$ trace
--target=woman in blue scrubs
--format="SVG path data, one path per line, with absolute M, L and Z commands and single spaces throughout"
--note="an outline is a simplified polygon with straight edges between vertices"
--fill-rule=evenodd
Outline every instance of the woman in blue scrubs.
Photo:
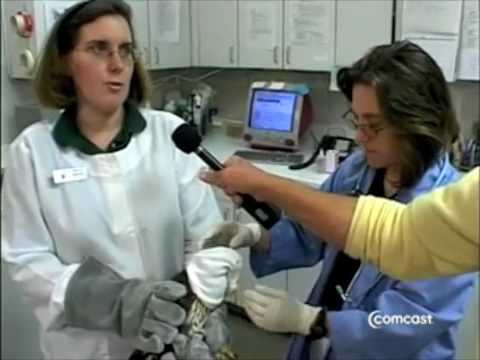
M 238 233 L 234 235 L 235 247 L 252 246 L 251 266 L 257 278 L 286 269 L 313 266 L 323 260 L 322 271 L 305 304 L 288 297 L 286 293 L 277 290 L 260 287 L 245 292 L 245 308 L 256 325 L 271 331 L 294 333 L 287 355 L 287 359 L 453 359 L 455 355 L 454 335 L 472 291 L 473 275 L 465 275 L 410 282 L 403 282 L 387 276 L 371 265 L 363 264 L 321 241 L 295 221 L 285 217 L 265 234 L 260 236 L 258 231 L 245 231 L 253 226 L 237 225 Z M 361 149 L 348 157 L 321 187 L 322 191 L 349 195 L 369 194 L 393 199 L 405 203 L 426 192 L 455 181 L 459 176 L 449 160 L 449 150 L 459 131 L 447 86 L 441 70 L 432 58 L 419 47 L 409 42 L 400 42 L 390 45 L 378 46 L 350 67 L 341 69 L 338 74 L 338 85 L 352 106 L 344 116 L 356 129 L 356 139 Z

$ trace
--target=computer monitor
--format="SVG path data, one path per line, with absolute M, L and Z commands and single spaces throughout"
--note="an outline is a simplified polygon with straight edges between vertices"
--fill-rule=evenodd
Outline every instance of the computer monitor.
M 297 150 L 299 146 L 300 138 L 312 120 L 312 114 L 310 98 L 304 85 L 298 84 L 254 82 L 250 88 L 249 97 L 247 107 L 247 114 L 244 126 L 244 131 L 243 138 L 248 142 L 251 147 L 262 148 L 274 148 L 286 150 Z

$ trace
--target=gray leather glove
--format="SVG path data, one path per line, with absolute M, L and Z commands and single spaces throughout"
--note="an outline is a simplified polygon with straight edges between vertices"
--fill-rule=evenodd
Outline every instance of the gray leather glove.
M 202 338 L 202 336 L 198 334 L 193 335 L 192 337 L 188 337 L 187 335 L 180 333 L 174 340 L 172 344 L 173 346 L 173 353 L 169 353 L 173 359 L 184 360 L 215 360 L 214 356 L 207 345 Z M 161 356 L 160 360 L 165 360 L 167 359 Z
M 172 281 L 146 281 L 138 279 L 132 279 L 126 280 L 107 266 L 92 258 L 88 258 L 73 275 L 68 285 L 64 301 L 66 322 L 70 326 L 93 330 L 111 330 L 123 337 L 130 338 L 134 347 L 146 352 L 160 353 L 164 350 L 164 345 L 172 343 L 178 333 L 178 327 L 184 322 L 186 315 L 185 310 L 174 302 L 186 295 L 186 288 L 182 284 Z
M 186 334 L 179 333 L 173 341 L 170 348 L 166 348 L 164 352 L 160 354 L 152 353 L 144 353 L 137 350 L 128 360 L 214 360 L 216 359 L 211 350 L 202 338 L 202 335 L 196 334 L 189 338 Z

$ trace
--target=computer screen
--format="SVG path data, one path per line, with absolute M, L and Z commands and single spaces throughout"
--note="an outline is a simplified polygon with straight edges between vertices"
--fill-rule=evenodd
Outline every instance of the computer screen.
M 291 132 L 293 128 L 294 124 L 295 108 L 297 96 L 297 93 L 281 90 L 265 90 L 255 90 L 251 100 L 249 115 L 249 126 L 254 129 L 258 130 L 262 130 L 286 132 Z

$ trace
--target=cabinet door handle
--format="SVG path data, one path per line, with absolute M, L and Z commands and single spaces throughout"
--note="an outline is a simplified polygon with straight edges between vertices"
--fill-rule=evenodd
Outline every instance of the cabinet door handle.
M 156 45 L 155 47 L 156 59 L 156 64 L 159 65 L 160 63 L 160 58 L 159 49 Z
M 291 63 L 291 46 L 287 46 L 286 53 L 286 62 L 289 66 Z
M 234 46 L 230 46 L 229 49 L 229 59 L 231 64 L 234 64 L 235 63 L 234 52 Z
M 274 46 L 273 51 L 273 60 L 275 64 L 278 64 L 278 48 L 279 48 L 278 46 Z
M 146 65 L 150 65 L 150 54 L 149 49 L 146 45 L 144 48 L 143 57 L 146 64 Z

